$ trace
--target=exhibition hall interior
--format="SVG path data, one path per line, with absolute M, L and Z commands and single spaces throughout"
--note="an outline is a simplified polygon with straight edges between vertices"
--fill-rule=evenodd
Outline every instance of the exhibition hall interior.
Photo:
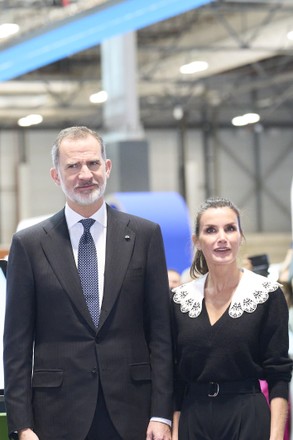
M 264 253 L 273 252 L 272 261 L 279 262 L 290 243 L 291 225 L 290 193 L 292 174 L 292 62 L 293 32 L 291 19 L 293 6 L 290 0 L 246 1 L 159 1 L 51 0 L 1 0 L 0 5 L 1 16 L 0 41 L 0 149 L 1 185 L 0 244 L 6 248 L 19 222 L 27 218 L 43 216 L 57 210 L 62 200 L 49 179 L 50 157 L 48 151 L 59 130 L 72 125 L 85 125 L 99 130 L 106 140 L 109 156 L 117 157 L 119 163 L 113 171 L 109 189 L 111 193 L 126 191 L 176 192 L 182 196 L 190 213 L 191 224 L 199 203 L 209 195 L 224 194 L 233 199 L 244 211 L 247 218 L 246 233 L 275 235 L 265 246 Z M 116 148 L 117 142 L 131 143 L 136 141 L 143 142 L 141 160 L 137 148 L 125 150 L 123 166 Z
M 201 203 L 210 196 L 230 198 L 241 210 L 245 237 L 241 252 L 242 263 L 274 280 L 281 280 L 292 304 L 293 206 L 293 0 L 0 0 L 0 259 L 8 260 L 11 239 L 16 231 L 47 218 L 64 206 L 63 194 L 50 178 L 51 148 L 59 131 L 70 126 L 86 126 L 99 132 L 105 140 L 107 154 L 114 164 L 106 190 L 106 201 L 112 207 L 159 223 L 162 230 L 168 267 L 178 270 L 184 283 L 193 257 L 192 237 L 195 215 Z M 1 298 L 0 309 L 4 310 L 5 275 L 1 272 Z M 5 415 L 3 410 L 4 427 L 0 426 L 0 440 L 6 440 Z M 3 374 L 0 369 L 0 388 L 3 392 Z M 4 315 L 0 310 L 0 321 L 3 326 Z

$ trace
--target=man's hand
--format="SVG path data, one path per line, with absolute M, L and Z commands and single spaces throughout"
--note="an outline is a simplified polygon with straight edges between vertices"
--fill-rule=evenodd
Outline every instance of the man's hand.
M 39 440 L 39 438 L 32 430 L 28 428 L 29 429 L 24 429 L 19 431 L 19 440 Z
M 146 440 L 171 440 L 171 430 L 169 426 L 165 423 L 160 422 L 156 421 L 150 421 L 148 427 L 147 431 Z

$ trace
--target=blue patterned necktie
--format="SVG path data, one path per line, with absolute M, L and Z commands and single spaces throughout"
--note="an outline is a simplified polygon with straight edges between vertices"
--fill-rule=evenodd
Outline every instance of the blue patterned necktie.
M 91 226 L 94 224 L 95 220 L 90 218 L 81 220 L 80 221 L 85 229 L 79 241 L 78 254 L 78 269 L 82 287 L 86 302 L 93 321 L 96 327 L 98 327 L 99 315 L 99 300 L 98 277 L 98 273 L 97 254 L 95 244 L 90 231 Z

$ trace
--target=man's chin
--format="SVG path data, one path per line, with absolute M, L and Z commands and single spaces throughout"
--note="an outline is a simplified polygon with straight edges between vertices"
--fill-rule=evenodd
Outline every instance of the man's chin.
M 88 198 L 79 198 L 74 201 L 80 205 L 84 206 L 88 206 L 93 204 L 99 200 L 99 197 L 92 197 Z
M 74 201 L 79 204 L 83 206 L 88 206 L 92 204 L 97 202 L 102 196 L 101 191 L 97 190 L 91 193 L 87 194 L 80 195 L 82 194 L 75 195 Z

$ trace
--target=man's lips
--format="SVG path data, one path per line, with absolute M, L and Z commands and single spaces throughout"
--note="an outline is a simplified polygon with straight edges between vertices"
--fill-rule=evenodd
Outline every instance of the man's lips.
M 75 189 L 79 191 L 88 190 L 94 189 L 98 187 L 98 185 L 94 183 L 89 183 L 85 185 L 80 185 L 75 188 Z

